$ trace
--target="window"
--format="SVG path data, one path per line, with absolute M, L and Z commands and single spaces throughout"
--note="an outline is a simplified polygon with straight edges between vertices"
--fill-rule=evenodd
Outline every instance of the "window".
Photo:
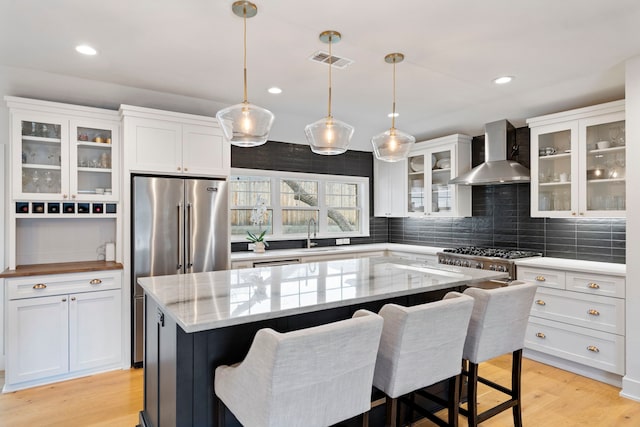
M 230 184 L 231 234 L 234 241 L 244 241 L 247 232 L 260 233 L 265 230 L 269 240 L 300 238 L 306 238 L 308 230 L 317 230 L 317 238 L 360 236 L 368 236 L 369 230 L 369 203 L 368 178 L 258 170 L 237 169 L 232 172 Z

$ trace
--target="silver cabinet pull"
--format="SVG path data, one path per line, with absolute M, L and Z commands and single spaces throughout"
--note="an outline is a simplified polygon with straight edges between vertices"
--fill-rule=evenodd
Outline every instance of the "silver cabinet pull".
M 89 283 L 92 285 L 98 285 L 102 283 L 102 280 L 97 278 L 96 279 L 92 279 Z
M 600 286 L 596 283 L 592 282 L 588 284 L 587 287 L 591 289 L 600 289 Z
M 598 353 L 599 351 L 598 347 L 591 345 L 587 347 L 587 350 L 593 352 Z
M 536 300 L 535 302 L 537 305 L 544 306 L 546 305 L 546 302 L 543 300 Z
M 62 302 L 66 302 L 67 300 L 66 296 L 65 298 L 62 299 Z
M 589 315 L 598 316 L 600 315 L 599 311 L 595 309 L 589 309 L 588 312 Z
M 536 337 L 543 339 L 547 337 L 546 336 L 544 333 L 540 332 L 538 332 L 537 334 L 536 332 Z
M 71 301 L 76 301 L 76 297 L 71 297 Z
M 47 285 L 43 283 L 39 283 L 34 285 L 33 284 L 33 289 L 39 290 L 40 289 L 46 289 L 47 287 Z
M 537 281 L 543 282 L 547 280 L 546 279 L 544 276 L 538 275 L 540 276 L 536 276 L 535 279 Z

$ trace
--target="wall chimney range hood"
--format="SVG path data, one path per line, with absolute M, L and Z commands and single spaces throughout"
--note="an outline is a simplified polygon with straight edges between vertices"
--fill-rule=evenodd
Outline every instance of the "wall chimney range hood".
M 515 145 L 515 127 L 506 120 L 501 120 L 485 124 L 485 162 L 477 166 L 471 170 L 449 181 L 450 184 L 474 185 L 483 185 L 517 183 L 530 182 L 530 172 L 526 167 L 515 161 L 507 160 L 507 146 L 512 147 Z

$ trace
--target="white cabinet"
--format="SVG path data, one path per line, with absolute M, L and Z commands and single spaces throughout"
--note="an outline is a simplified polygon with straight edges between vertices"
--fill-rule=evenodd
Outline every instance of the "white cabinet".
M 23 277 L 6 279 L 7 314 L 6 383 L 3 391 L 10 391 L 90 374 L 120 367 L 122 362 L 121 271 L 115 270 L 95 272 Z
M 223 138 L 223 134 L 214 118 L 175 113 L 132 106 L 122 105 L 120 110 L 123 118 L 124 137 L 127 148 L 125 155 L 128 170 L 132 171 L 195 175 L 202 176 L 228 176 L 230 172 L 230 144 Z
M 13 200 L 117 201 L 119 186 L 119 121 L 117 113 L 113 111 L 12 97 L 5 97 L 11 113 L 11 184 Z
M 425 216 L 462 217 L 471 215 L 471 188 L 467 186 L 449 184 L 449 180 L 471 169 L 471 136 L 456 134 L 436 139 L 416 143 L 409 154 L 407 168 L 407 185 L 405 189 L 407 196 L 407 207 L 408 216 L 421 217 Z
M 395 162 L 386 162 L 374 159 L 374 216 L 379 217 L 407 217 L 407 194 L 404 190 L 407 186 L 407 160 Z
M 531 129 L 531 215 L 535 217 L 624 217 L 626 207 L 625 176 L 626 166 L 625 105 L 623 100 L 529 119 L 527 123 Z
M 599 380 L 615 383 L 607 374 L 623 375 L 625 371 L 624 357 L 625 351 L 625 278 L 620 276 L 588 273 L 577 271 L 519 266 L 517 268 L 518 279 L 535 282 L 539 285 L 533 305 L 525 338 L 525 348 L 529 351 L 526 355 L 540 361 L 583 374 Z M 588 368 L 582 369 L 578 365 L 583 365 Z M 601 370 L 606 374 L 598 374 Z

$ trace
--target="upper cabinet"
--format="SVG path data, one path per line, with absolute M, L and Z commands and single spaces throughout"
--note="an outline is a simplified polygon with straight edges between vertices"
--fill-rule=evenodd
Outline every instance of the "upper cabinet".
M 120 110 L 123 118 L 124 137 L 127 142 L 125 157 L 128 171 L 167 173 L 206 176 L 228 176 L 230 172 L 230 145 L 223 137 L 222 132 L 214 118 L 122 105 Z
M 462 217 L 471 215 L 471 187 L 460 185 L 449 184 L 449 180 L 471 169 L 471 136 L 455 134 L 431 140 L 416 143 L 408 156 L 406 175 L 407 212 L 409 216 L 420 217 L 425 216 Z
M 5 97 L 11 112 L 11 130 L 12 200 L 19 200 L 118 201 L 119 119 L 117 113 L 113 111 L 12 97 Z
M 626 152 L 624 100 L 528 119 L 527 123 L 531 129 L 531 216 L 538 217 L 625 217 L 626 199 L 625 186 Z
M 407 193 L 400 190 L 407 187 L 407 161 L 387 162 L 374 159 L 374 216 L 379 217 L 407 217 Z

